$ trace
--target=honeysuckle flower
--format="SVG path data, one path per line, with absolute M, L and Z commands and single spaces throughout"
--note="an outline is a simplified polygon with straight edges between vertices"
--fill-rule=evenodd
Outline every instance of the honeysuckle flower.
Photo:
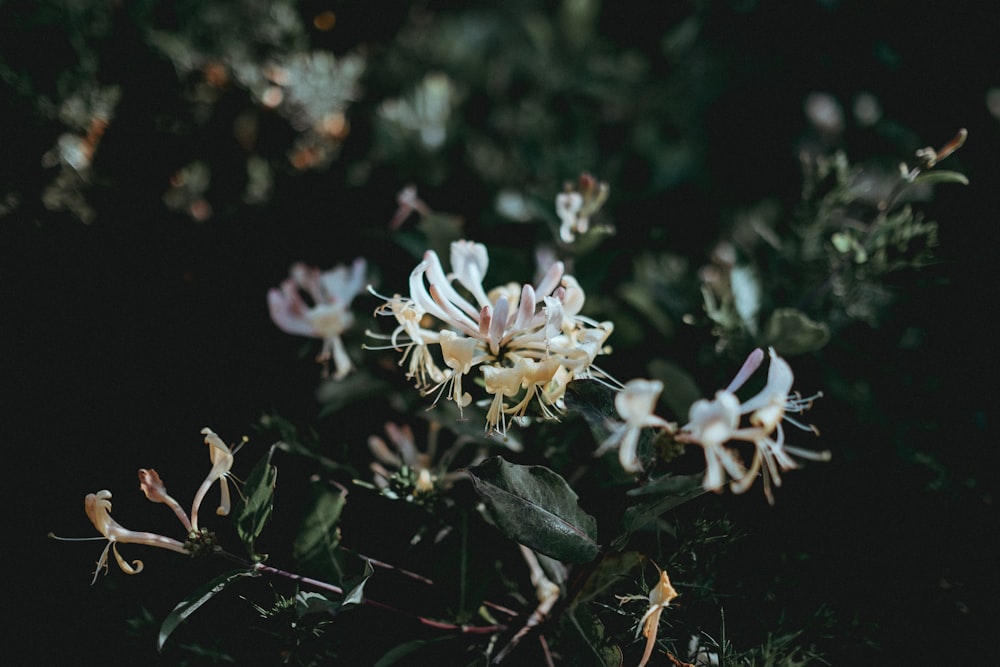
M 701 399 L 692 404 L 689 413 L 689 420 L 677 437 L 680 442 L 697 443 L 704 448 L 706 460 L 706 471 L 703 483 L 705 489 L 720 492 L 726 480 L 727 473 L 733 480 L 742 480 L 747 473 L 737 451 L 725 445 L 736 436 L 739 429 L 740 413 L 740 402 L 734 394 L 728 391 L 719 391 L 713 400 Z
M 642 466 L 638 458 L 638 444 L 641 431 L 644 427 L 664 428 L 672 431 L 676 426 L 653 414 L 659 397 L 663 389 L 663 383 L 658 380 L 634 379 L 625 384 L 624 388 L 615 395 L 616 410 L 624 422 L 616 426 L 610 435 L 594 454 L 598 456 L 617 446 L 619 450 L 619 459 L 624 470 L 631 473 L 642 471 Z
M 720 491 L 728 476 L 731 480 L 730 487 L 734 493 L 743 493 L 752 485 L 758 474 L 762 475 L 765 495 L 769 503 L 774 504 L 772 487 L 781 485 L 780 472 L 799 467 L 791 455 L 818 460 L 829 460 L 829 452 L 814 452 L 786 446 L 782 422 L 786 421 L 801 429 L 816 432 L 815 427 L 801 424 L 787 414 L 804 412 L 820 394 L 805 398 L 791 392 L 794 375 L 788 363 L 769 348 L 770 363 L 765 387 L 754 396 L 741 404 L 735 393 L 761 364 L 764 354 L 759 349 L 751 353 L 738 374 L 726 389 L 718 392 L 713 402 L 703 399 L 695 402 L 690 409 L 689 421 L 676 437 L 677 441 L 700 444 L 705 450 L 707 468 L 703 484 L 706 489 Z M 754 444 L 754 456 L 748 469 L 737 451 L 730 443 L 746 442 Z M 746 415 L 749 425 L 740 424 Z
M 562 262 L 552 262 L 535 285 L 503 285 L 488 291 L 482 285 L 489 266 L 487 247 L 470 241 L 455 241 L 450 248 L 451 273 L 447 275 L 436 252 L 429 249 L 409 277 L 409 296 L 380 297 L 386 301 L 375 313 L 394 317 L 398 325 L 389 336 L 370 332 L 370 336 L 388 341 L 385 347 L 404 352 L 399 365 L 409 362 L 407 375 L 424 395 L 435 394 L 435 403 L 443 396 L 455 402 L 460 411 L 474 400 L 463 377 L 481 373 L 488 404 L 486 431 L 506 434 L 508 416 L 514 419 L 524 417 L 530 404 L 537 405 L 543 416 L 552 419 L 560 408 L 566 385 L 575 378 L 606 378 L 593 362 L 605 349 L 605 343 L 613 328 L 610 322 L 597 322 L 579 314 L 584 302 L 584 294 L 576 280 L 566 274 Z
M 184 554 L 189 553 L 181 542 L 161 535 L 147 532 L 137 532 L 126 529 L 110 516 L 112 506 L 111 501 L 112 493 L 106 489 L 88 495 L 85 499 L 85 512 L 95 527 L 109 542 L 102 553 L 97 565 L 92 582 L 93 585 L 102 570 L 107 571 L 108 552 L 111 551 L 123 572 L 127 574 L 138 574 L 144 568 L 141 560 L 133 560 L 131 564 L 120 555 L 117 544 L 122 543 L 137 543 L 167 549 Z
M 589 230 L 591 216 L 595 214 L 605 202 L 610 192 L 607 183 L 599 182 L 592 176 L 588 174 L 582 174 L 579 179 L 578 186 L 574 187 L 572 183 L 567 183 L 563 192 L 556 196 L 556 211 L 560 221 L 559 236 L 564 243 L 572 243 L 575 239 L 577 233 L 584 234 Z
M 291 334 L 317 338 L 323 340 L 323 347 L 316 360 L 326 365 L 333 358 L 335 368 L 334 379 L 343 379 L 354 367 L 343 343 L 342 336 L 354 323 L 354 316 L 350 309 L 352 301 L 365 286 L 366 261 L 362 258 L 357 258 L 350 267 L 342 265 L 325 272 L 298 262 L 292 266 L 289 278 L 282 282 L 280 288 L 272 288 L 267 295 L 271 318 L 280 329 Z M 303 292 L 310 298 L 311 304 L 303 298 Z
M 651 657 L 656 641 L 661 614 L 678 595 L 671 583 L 666 570 L 660 570 L 658 583 L 649 591 L 648 596 L 635 595 L 619 596 L 619 604 L 629 601 L 636 600 L 648 601 L 648 607 L 638 624 L 642 634 L 647 640 L 642 658 L 637 667 L 644 667 Z
M 231 475 L 230 471 L 234 460 L 234 455 L 240 444 L 235 448 L 230 448 L 211 429 L 206 427 L 200 432 L 205 436 L 204 441 L 209 447 L 209 451 L 212 467 L 209 473 L 199 488 L 192 503 L 191 520 L 191 529 L 195 532 L 199 530 L 198 517 L 200 506 L 211 486 L 218 480 L 220 486 L 220 503 L 216 511 L 217 516 L 227 516 L 231 508 L 231 503 L 228 479 Z M 241 444 L 247 442 L 245 437 Z
M 139 469 L 138 474 L 140 482 L 140 488 L 149 500 L 153 502 L 165 504 L 173 510 L 175 514 L 180 520 L 188 532 L 193 528 L 187 514 L 176 500 L 167 493 L 166 489 L 157 472 L 153 469 Z
M 770 362 L 766 385 L 759 393 L 742 404 L 741 413 L 748 416 L 752 428 L 741 431 L 738 438 L 751 440 L 755 446 L 755 454 L 747 473 L 742 480 L 733 483 L 733 492 L 740 493 L 750 487 L 759 472 L 762 476 L 765 495 L 770 504 L 774 504 L 772 485 L 781 486 L 780 470 L 786 471 L 799 467 L 791 455 L 816 460 L 830 460 L 829 452 L 817 452 L 786 446 L 782 422 L 787 421 L 800 429 L 818 432 L 814 426 L 805 425 L 790 417 L 787 413 L 801 413 L 810 408 L 812 401 L 822 394 L 804 398 L 790 393 L 795 378 L 788 363 L 776 354 L 773 348 L 769 348 Z

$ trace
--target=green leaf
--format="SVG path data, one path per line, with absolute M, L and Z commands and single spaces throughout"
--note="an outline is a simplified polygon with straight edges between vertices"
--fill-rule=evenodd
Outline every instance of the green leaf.
M 611 547 L 619 550 L 624 548 L 631 534 L 666 512 L 705 493 L 705 489 L 702 485 L 703 474 L 684 476 L 665 476 L 646 485 L 628 492 L 629 496 L 642 498 L 638 502 L 625 510 L 619 525 L 620 534 L 613 540 Z
M 374 570 L 370 562 L 366 561 L 362 573 L 341 583 L 342 587 L 346 590 L 341 599 L 332 599 L 326 594 L 310 591 L 300 591 L 296 596 L 296 609 L 300 618 L 312 614 L 320 613 L 327 614 L 334 614 L 346 608 L 360 605 L 363 601 L 363 593 L 366 582 L 373 575 Z
M 620 552 L 611 552 L 603 555 L 598 564 L 589 575 L 570 604 L 574 606 L 592 601 L 607 594 L 612 587 L 619 585 L 623 577 L 642 562 L 643 556 L 637 551 L 628 550 Z
M 596 520 L 579 507 L 576 494 L 561 476 L 544 467 L 512 464 L 497 456 L 467 470 L 475 488 L 490 510 L 496 526 L 505 536 L 538 552 L 564 562 L 587 562 L 596 557 L 599 551 Z
M 270 517 L 273 509 L 273 498 L 277 469 L 269 463 L 277 445 L 270 447 L 267 453 L 257 464 L 251 472 L 243 488 L 243 495 L 236 521 L 236 528 L 251 557 L 256 558 L 254 543 L 259 536 Z
M 386 653 L 375 663 L 374 667 L 389 667 L 398 663 L 412 654 L 426 647 L 444 642 L 453 640 L 452 636 L 448 635 L 428 640 L 420 639 L 411 641 L 401 644 L 390 650 Z
M 208 601 L 234 581 L 240 578 L 258 576 L 251 570 L 234 570 L 219 576 L 209 582 L 175 607 L 162 623 L 157 640 L 157 649 L 161 652 L 166 641 L 176 628 Z
M 615 425 L 620 421 L 614 402 L 616 392 L 601 383 L 588 380 L 576 380 L 568 384 L 565 395 L 565 401 L 567 408 L 582 415 L 591 429 L 595 442 L 599 444 L 605 441 L 611 434 Z
M 598 618 L 586 605 L 579 605 L 566 613 L 565 616 L 578 632 L 578 636 L 588 650 L 580 652 L 580 662 L 575 664 L 591 664 L 601 667 L 621 667 L 623 663 L 623 655 L 620 647 L 608 641 L 603 623 Z M 590 659 L 589 662 L 582 662 L 585 656 Z
M 651 377 L 663 382 L 664 388 L 661 397 L 669 408 L 675 419 L 683 420 L 688 416 L 691 404 L 705 396 L 694 380 L 681 366 L 663 359 L 653 359 L 648 365 L 648 371 Z
M 320 417 L 325 417 L 347 406 L 360 401 L 385 394 L 390 388 L 389 384 L 364 371 L 358 371 L 342 379 L 329 378 L 322 383 L 316 392 L 317 401 L 322 404 Z
M 341 608 L 358 605 L 363 602 L 364 592 L 364 588 L 367 582 L 374 572 L 374 569 L 370 562 L 366 560 L 362 574 L 353 579 L 349 589 L 347 585 L 343 586 L 347 590 L 340 605 Z
M 791 356 L 819 350 L 829 341 L 830 335 L 829 327 L 824 323 L 814 321 L 801 312 L 791 308 L 782 308 L 774 311 L 768 321 L 765 331 L 765 339 L 779 354 Z
M 331 565 L 335 564 L 335 552 L 340 540 L 340 534 L 337 525 L 346 502 L 347 490 L 332 487 L 324 482 L 315 482 L 313 486 L 313 502 L 303 519 L 302 525 L 292 545 L 292 555 L 304 570 L 326 573 L 331 572 Z

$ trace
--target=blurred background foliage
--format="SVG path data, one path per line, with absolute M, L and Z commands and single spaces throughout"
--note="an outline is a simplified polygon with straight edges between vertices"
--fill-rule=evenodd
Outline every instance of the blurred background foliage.
M 739 597 L 726 603 L 726 638 L 746 650 L 766 627 L 813 631 L 832 664 L 917 663 L 984 658 L 985 631 L 997 618 L 998 556 L 986 538 L 996 533 L 991 346 L 986 328 L 995 295 L 995 192 L 1000 104 L 1000 14 L 988 3 L 944 7 L 903 2 L 701 0 L 669 3 L 517 0 L 511 2 L 191 1 L 4 0 L 1 4 L 0 236 L 9 346 L 2 373 L 18 397 L 10 407 L 14 474 L 34 500 L 47 484 L 46 504 L 19 529 L 60 592 L 30 577 L 18 578 L 32 632 L 50 639 L 52 656 L 108 652 L 106 633 L 121 652 L 149 647 L 126 639 L 121 620 L 151 602 L 152 575 L 88 588 L 86 569 L 63 548 L 40 542 L 45 532 L 77 533 L 79 498 L 100 486 L 129 487 L 138 461 L 118 455 L 126 446 L 149 458 L 176 457 L 203 425 L 235 435 L 269 409 L 300 423 L 316 418 L 316 369 L 297 357 L 267 317 L 264 295 L 298 259 L 324 267 L 365 255 L 378 267 L 377 286 L 388 293 L 404 285 L 417 253 L 464 236 L 490 245 L 495 282 L 532 275 L 537 248 L 561 256 L 587 291 L 589 313 L 615 321 L 613 374 L 622 379 L 645 375 L 667 380 L 666 402 L 679 420 L 692 397 L 723 386 L 751 346 L 772 343 L 794 359 L 798 388 L 825 392 L 813 415 L 835 460 L 788 479 L 774 509 L 755 498 L 712 497 L 695 544 L 712 544 L 707 532 L 743 533 L 700 577 Z M 572 244 L 560 243 L 553 197 L 585 171 L 610 185 L 610 197 L 588 232 Z M 970 184 L 908 182 L 898 165 L 919 166 L 918 149 L 945 145 L 960 128 L 969 128 L 968 144 L 925 176 L 946 170 L 965 174 Z M 95 632 L 70 650 L 60 638 L 86 613 Z M 326 434 L 342 444 L 370 434 L 328 419 Z M 431 215 L 411 215 L 399 193 L 411 185 Z

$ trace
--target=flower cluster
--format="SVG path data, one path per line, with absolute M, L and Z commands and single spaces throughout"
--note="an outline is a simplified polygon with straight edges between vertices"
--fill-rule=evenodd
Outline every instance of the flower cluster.
M 763 352 L 758 349 L 749 356 L 741 370 L 726 389 L 718 391 L 713 400 L 701 399 L 691 406 L 687 423 L 676 436 L 677 441 L 700 444 L 705 450 L 707 469 L 704 482 L 705 489 L 719 491 L 725 483 L 727 476 L 731 479 L 730 488 L 735 493 L 745 492 L 753 483 L 759 473 L 763 478 L 764 491 L 769 503 L 774 504 L 772 487 L 781 485 L 780 471 L 786 471 L 799 467 L 792 455 L 817 460 L 830 460 L 829 452 L 816 452 L 786 446 L 782 421 L 787 422 L 801 429 L 819 433 L 814 426 L 805 425 L 790 417 L 788 413 L 803 413 L 821 393 L 805 398 L 791 391 L 794 376 L 789 364 L 769 348 L 770 362 L 766 384 L 760 392 L 743 403 L 734 394 L 763 362 Z M 737 450 L 727 444 L 734 442 L 753 443 L 754 455 L 749 468 L 745 467 Z M 743 416 L 748 416 L 749 425 L 741 425 Z
M 121 569 L 128 574 L 137 574 L 143 570 L 143 561 L 135 560 L 130 564 L 120 555 L 117 544 L 122 543 L 135 543 L 162 548 L 189 555 L 196 555 L 206 551 L 206 545 L 214 545 L 214 538 L 210 532 L 198 526 L 198 510 L 208 491 L 215 482 L 219 481 L 221 489 L 221 501 L 216 514 L 228 515 L 230 508 L 230 496 L 227 482 L 237 446 L 231 449 L 208 427 L 201 431 L 209 448 L 212 467 L 208 475 L 198 490 L 193 501 L 190 518 L 177 501 L 168 494 L 165 486 L 156 471 L 152 469 L 139 469 L 138 474 L 140 488 L 150 501 L 164 504 L 172 509 L 187 531 L 187 538 L 185 542 L 151 532 L 139 532 L 126 529 L 110 516 L 112 492 L 104 490 L 89 494 L 85 497 L 85 511 L 96 529 L 108 542 L 97 564 L 92 584 L 100 573 L 107 570 L 109 550 L 113 554 Z
M 291 334 L 317 338 L 323 340 L 323 348 L 316 361 L 327 364 L 332 357 L 335 367 L 334 378 L 339 380 L 347 376 L 354 367 L 340 337 L 354 324 L 354 316 L 350 309 L 352 301 L 365 286 L 366 262 L 363 258 L 357 258 L 349 268 L 341 264 L 330 271 L 322 272 L 316 268 L 297 263 L 292 266 L 289 278 L 282 282 L 280 288 L 270 289 L 267 297 L 271 318 L 280 329 Z M 302 298 L 304 292 L 311 300 L 311 304 Z
M 559 236 L 564 243 L 572 243 L 576 238 L 576 234 L 586 234 L 590 227 L 590 219 L 603 205 L 609 194 L 609 189 L 607 183 L 599 182 L 592 176 L 588 174 L 582 174 L 576 187 L 571 183 L 567 183 L 563 192 L 556 196 L 556 209 L 560 222 Z
M 537 285 L 501 285 L 487 293 L 482 284 L 490 261 L 485 245 L 464 240 L 451 243 L 451 273 L 446 274 L 437 253 L 428 250 L 409 278 L 409 296 L 382 297 L 386 302 L 375 313 L 394 317 L 398 325 L 390 336 L 369 332 L 370 336 L 390 341 L 386 347 L 404 352 L 400 364 L 408 363 L 407 375 L 425 395 L 435 394 L 435 404 L 443 394 L 461 409 L 473 402 L 465 380 L 475 372 L 489 396 L 485 431 L 506 434 L 508 418 L 523 417 L 533 401 L 546 418 L 554 418 L 560 409 L 567 383 L 577 378 L 605 377 L 592 363 L 603 350 L 613 327 L 610 322 L 597 322 L 580 314 L 585 298 L 583 290 L 560 261 L 552 262 Z
M 815 452 L 786 446 L 782 423 L 787 422 L 801 429 L 818 433 L 814 426 L 802 424 L 788 415 L 806 411 L 821 394 L 805 397 L 791 391 L 794 378 L 790 365 L 770 348 L 770 362 L 766 384 L 760 392 L 743 402 L 735 394 L 762 364 L 765 355 L 761 349 L 753 350 L 729 386 L 717 392 L 713 400 L 703 399 L 694 402 L 690 408 L 688 423 L 678 431 L 676 425 L 655 415 L 656 404 L 663 387 L 660 381 L 638 379 L 628 382 L 615 398 L 617 412 L 624 422 L 618 425 L 595 454 L 599 455 L 617 446 L 622 467 L 629 472 L 640 472 L 643 468 L 638 456 L 637 446 L 641 429 L 647 427 L 667 429 L 677 442 L 700 445 L 704 449 L 707 466 L 703 484 L 707 490 L 720 491 L 729 477 L 733 493 L 744 493 L 760 473 L 763 479 L 764 491 L 769 503 L 774 504 L 772 486 L 781 486 L 780 472 L 797 468 L 798 464 L 792 456 L 817 460 L 829 460 L 829 452 Z M 739 451 L 733 445 L 734 441 L 754 444 L 754 455 L 749 467 L 745 466 Z M 741 424 L 745 416 L 749 424 Z

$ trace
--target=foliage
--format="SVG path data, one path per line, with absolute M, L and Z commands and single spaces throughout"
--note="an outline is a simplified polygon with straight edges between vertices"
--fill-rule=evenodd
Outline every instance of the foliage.
M 212 227 L 277 216 L 306 193 L 337 226 L 317 233 L 313 212 L 281 222 L 299 256 L 272 258 L 292 266 L 283 331 L 311 338 L 301 349 L 326 361 L 335 338 L 339 357 L 335 377 L 316 367 L 312 399 L 265 412 L 244 455 L 231 465 L 248 471 L 229 516 L 187 527 L 184 553 L 208 557 L 206 581 L 155 622 L 155 646 L 187 664 L 323 664 L 331 659 L 386 666 L 407 664 L 822 665 L 846 638 L 859 644 L 849 616 L 816 600 L 783 607 L 788 588 L 740 570 L 739 542 L 754 529 L 729 519 L 752 496 L 735 497 L 763 485 L 766 499 L 780 506 L 784 477 L 821 479 L 831 455 L 851 454 L 850 446 L 824 440 L 802 415 L 824 392 L 845 404 L 850 382 L 836 368 L 837 346 L 862 329 L 877 331 L 918 272 L 937 263 L 941 243 L 931 205 L 938 188 L 968 184 L 961 172 L 938 168 L 966 139 L 963 133 L 939 150 L 895 143 L 854 163 L 823 115 L 809 110 L 799 142 L 800 190 L 709 203 L 717 168 L 708 120 L 735 64 L 717 41 L 719 25 L 740 13 L 715 2 L 694 2 L 672 18 L 654 43 L 632 42 L 606 25 L 612 10 L 594 2 L 412 3 L 405 11 L 379 3 L 376 35 L 357 29 L 365 21 L 360 6 L 334 2 L 44 4 L 2 10 L 46 30 L 62 31 L 80 57 L 48 80 L 40 73 L 0 59 L 0 73 L 20 103 L 32 105 L 56 138 L 45 158 L 47 180 L 37 193 L 42 209 L 99 227 L 108 195 L 142 180 L 161 212 L 186 224 Z M 106 60 L 124 32 L 144 57 L 170 66 L 161 75 L 170 108 L 139 129 L 165 151 L 134 174 L 115 165 L 135 118 L 161 106 Z M 91 520 L 117 556 L 119 548 L 163 547 L 165 538 Z M 355 262 L 370 287 L 345 294 L 331 286 L 346 269 L 314 270 L 298 262 Z M 15 213 L 33 194 L 24 182 L 7 185 L 2 212 Z M 202 619 L 222 605 L 241 607 L 233 626 Z M 216 461 L 203 487 L 240 479 Z M 286 344 L 287 367 L 310 367 Z M 680 215 L 707 218 L 712 224 L 679 223 Z M 695 192 L 696 206 L 675 212 Z

